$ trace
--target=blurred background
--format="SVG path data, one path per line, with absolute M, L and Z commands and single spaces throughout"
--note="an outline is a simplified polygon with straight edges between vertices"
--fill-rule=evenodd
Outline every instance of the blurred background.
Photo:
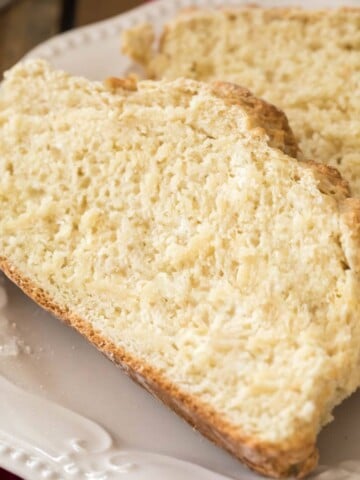
M 3 71 L 15 64 L 22 56 L 35 46 L 52 36 L 68 29 L 98 21 L 124 12 L 142 4 L 145 0 L 0 0 L 0 78 Z

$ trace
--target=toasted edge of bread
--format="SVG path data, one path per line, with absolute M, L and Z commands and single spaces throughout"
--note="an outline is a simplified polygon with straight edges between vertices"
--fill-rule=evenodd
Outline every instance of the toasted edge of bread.
M 78 331 L 111 360 L 118 365 L 135 381 L 181 416 L 196 429 L 216 444 L 227 450 L 254 470 L 265 475 L 277 478 L 291 476 L 302 478 L 315 468 L 318 460 L 318 452 L 314 441 L 310 441 L 299 431 L 296 436 L 281 445 L 263 441 L 253 436 L 245 435 L 212 408 L 198 400 L 195 396 L 185 393 L 155 368 L 146 364 L 117 346 L 94 329 L 89 322 L 72 312 L 70 308 L 57 304 L 47 292 L 16 268 L 11 261 L 0 254 L 0 269 L 31 298 L 41 306 Z M 304 168 L 311 168 L 319 180 L 319 189 L 324 193 L 339 197 L 339 216 L 342 232 L 347 241 L 346 255 L 353 269 L 360 272 L 360 200 L 351 198 L 347 183 L 334 168 L 308 161 L 300 162 Z M 265 131 L 270 138 L 266 120 L 288 126 L 286 116 L 275 107 L 255 97 L 247 90 L 232 84 L 221 82 L 214 82 L 211 86 L 215 94 L 233 104 L 238 104 L 249 111 L 257 110 L 263 124 L 258 128 Z M 108 88 L 134 90 L 134 82 L 121 79 L 110 79 L 107 83 Z M 292 135 L 290 128 L 288 134 Z
M 249 120 L 253 123 L 249 127 L 259 129 L 259 135 L 267 135 L 269 139 L 269 146 L 280 149 L 289 156 L 300 159 L 302 155 L 298 145 L 297 141 L 284 112 L 275 106 L 253 95 L 251 91 L 244 87 L 228 82 L 221 82 L 217 81 L 210 84 L 211 90 L 214 95 L 222 99 L 229 105 L 237 105 L 244 109 L 249 116 Z M 114 91 L 118 89 L 133 91 L 137 89 L 137 80 L 133 77 L 123 78 L 111 77 L 105 80 L 105 84 L 108 89 Z
M 69 308 L 56 304 L 50 296 L 30 279 L 25 276 L 5 258 L 0 257 L 0 268 L 10 280 L 16 284 L 27 295 L 43 308 L 57 317 L 76 330 L 86 338 L 99 350 L 118 366 L 133 380 L 187 421 L 192 426 L 215 444 L 225 449 L 254 470 L 265 475 L 277 478 L 291 476 L 302 478 L 316 467 L 318 459 L 318 452 L 315 445 L 311 443 L 305 443 L 301 437 L 299 444 L 284 444 L 281 449 L 277 446 L 258 441 L 257 439 L 240 435 L 232 425 L 221 417 L 217 412 L 201 402 L 195 397 L 181 391 L 177 386 L 167 379 L 155 368 L 139 360 L 122 349 L 93 329 L 90 323 L 73 313 Z
M 297 436 L 281 445 L 262 441 L 255 437 L 245 435 L 218 413 L 192 395 L 185 393 L 155 368 L 134 357 L 95 330 L 89 322 L 72 312 L 70 308 L 57 304 L 47 292 L 16 268 L 7 258 L 0 256 L 0 269 L 32 299 L 45 309 L 53 314 L 78 331 L 111 360 L 123 369 L 126 374 L 182 417 L 196 429 L 216 444 L 224 448 L 255 471 L 265 475 L 277 478 L 291 476 L 302 478 L 315 468 L 318 460 L 318 453 L 315 443 L 304 437 L 301 432 L 297 432 Z M 319 188 L 324 193 L 339 196 L 339 217 L 341 231 L 348 241 L 346 255 L 353 269 L 360 272 L 360 199 L 348 197 L 349 191 L 347 184 L 341 177 L 337 170 L 314 162 L 301 162 L 304 168 L 311 168 L 319 180 Z

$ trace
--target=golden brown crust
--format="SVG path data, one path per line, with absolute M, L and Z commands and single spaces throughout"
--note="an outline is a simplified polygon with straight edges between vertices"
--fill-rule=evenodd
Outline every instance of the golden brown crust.
M 318 453 L 314 442 L 310 441 L 299 432 L 297 438 L 281 446 L 260 441 L 254 437 L 246 436 L 220 415 L 194 397 L 184 392 L 170 381 L 159 371 L 123 350 L 94 330 L 90 323 L 78 316 L 68 308 L 55 303 L 50 295 L 14 267 L 7 259 L 0 257 L 0 269 L 31 298 L 44 308 L 75 329 L 85 337 L 96 347 L 116 364 L 122 368 L 126 374 L 177 413 L 211 441 L 227 450 L 254 470 L 268 476 L 278 478 L 291 476 L 301 478 L 308 474 L 316 466 L 318 459 Z
M 326 9 L 310 10 L 305 8 L 297 7 L 278 7 L 264 8 L 258 5 L 253 4 L 246 7 L 256 8 L 263 11 L 266 16 L 266 20 L 289 19 L 297 19 L 306 20 L 311 19 L 315 20 L 317 19 L 321 19 L 325 14 L 333 12 L 345 12 L 343 13 L 349 12 L 360 13 L 360 8 L 354 7 L 341 7 L 337 9 Z M 240 10 L 242 9 L 231 9 L 228 11 Z
M 263 131 L 261 133 L 269 136 L 269 145 L 274 148 L 278 148 L 291 157 L 297 158 L 301 153 L 294 135 L 290 127 L 286 115 L 279 109 L 273 105 L 263 100 L 256 97 L 246 88 L 227 82 L 214 82 L 210 84 L 211 92 L 215 95 L 221 98 L 229 105 L 237 105 L 244 109 L 254 121 L 248 128 L 259 128 Z M 135 76 L 130 76 L 126 78 L 109 77 L 104 81 L 105 85 L 109 90 L 114 91 L 118 89 L 130 91 L 137 91 L 137 80 Z
M 133 75 L 129 75 L 128 77 L 124 78 L 114 77 L 110 77 L 106 79 L 105 79 L 104 83 L 106 88 L 112 91 L 115 91 L 119 89 L 123 90 L 132 91 L 136 91 L 137 89 L 137 80 L 135 76 Z
M 318 181 L 318 187 L 321 192 L 327 195 L 330 195 L 336 199 L 338 203 L 339 215 L 339 223 L 341 235 L 339 240 L 348 266 L 356 273 L 360 273 L 360 198 L 352 198 L 348 182 L 344 180 L 339 172 L 336 168 L 326 165 L 317 163 L 313 161 L 300 161 L 299 163 L 306 168 L 310 168 L 313 172 Z
M 342 205 L 342 211 L 344 215 L 345 215 L 347 219 L 347 223 L 350 228 L 360 234 L 360 199 L 356 198 L 347 198 Z
M 360 199 L 356 198 L 346 198 L 340 205 L 341 222 L 340 225 L 344 233 L 342 240 L 342 244 L 349 267 L 355 271 L 360 273 Z
M 228 103 L 234 105 L 239 105 L 255 118 L 256 124 L 262 128 L 269 137 L 269 145 L 274 148 L 278 148 L 291 157 L 297 158 L 300 152 L 296 139 L 291 129 L 285 113 L 273 105 L 253 95 L 248 89 L 232 83 L 216 81 L 211 83 L 212 92 L 223 99 Z
M 151 24 L 143 24 L 128 30 L 123 33 L 122 40 L 122 51 L 148 70 L 149 78 L 157 78 L 156 74 L 151 70 L 150 65 L 151 62 L 157 54 L 162 54 L 166 43 L 166 38 L 171 31 L 171 27 L 177 19 L 183 20 L 194 18 L 202 12 L 209 13 L 213 10 L 204 8 L 194 7 L 188 7 L 179 11 L 177 16 L 170 22 L 164 25 L 162 33 L 160 35 L 158 48 L 153 51 L 153 45 L 155 38 L 154 30 Z M 217 9 L 226 15 L 231 19 L 240 12 L 248 12 L 250 15 L 253 10 L 263 10 L 266 21 L 293 19 L 305 21 L 321 19 L 326 14 L 330 12 L 351 13 L 360 14 L 360 7 L 341 7 L 337 9 L 328 9 L 310 10 L 299 7 L 273 7 L 265 8 L 255 3 L 250 3 L 241 7 L 220 7 Z
M 237 7 L 218 7 L 215 11 L 220 11 L 228 15 L 233 15 L 239 12 L 243 12 L 257 10 L 263 10 L 266 20 L 289 19 L 300 19 L 304 20 L 311 19 L 315 20 L 320 19 L 326 14 L 334 12 L 335 14 L 339 13 L 360 13 L 360 8 L 351 6 L 343 6 L 336 9 L 330 8 L 311 10 L 300 6 L 286 7 L 279 7 L 273 6 L 265 7 L 256 3 L 250 3 Z M 179 13 L 177 18 L 181 18 L 202 12 L 211 12 L 211 9 L 202 8 L 196 7 L 198 8 L 192 8 L 182 9 Z
M 344 180 L 339 171 L 335 168 L 328 165 L 318 163 L 312 160 L 304 160 L 299 162 L 306 168 L 311 168 L 313 171 L 317 179 L 319 180 L 318 187 L 321 192 L 335 197 L 340 200 L 350 196 L 350 190 L 348 182 Z

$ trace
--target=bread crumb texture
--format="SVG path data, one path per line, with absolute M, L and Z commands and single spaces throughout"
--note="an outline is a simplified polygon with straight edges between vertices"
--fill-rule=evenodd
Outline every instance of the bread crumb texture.
M 305 157 L 335 166 L 350 183 L 354 194 L 360 196 L 360 9 L 339 9 L 323 11 L 309 11 L 298 9 L 266 9 L 249 7 L 240 9 L 212 11 L 188 10 L 166 25 L 158 53 L 151 50 L 151 27 L 147 25 L 139 26 L 125 33 L 123 39 L 123 50 L 145 66 L 151 77 L 172 79 L 182 76 L 206 81 L 216 79 L 234 82 L 249 88 L 255 94 L 277 105 L 284 110 L 296 135 Z
M 359 319 L 359 201 L 347 198 L 348 190 L 337 173 L 326 167 L 300 163 L 268 145 L 268 137 L 249 122 L 247 111 L 214 94 L 212 85 L 182 79 L 171 82 L 144 81 L 127 88 L 115 89 L 56 71 L 43 62 L 33 60 L 18 65 L 8 72 L 0 91 L 0 256 L 35 284 L 62 308 L 84 319 L 97 332 L 160 373 L 184 393 L 189 394 L 218 413 L 244 438 L 271 446 L 273 452 L 300 449 L 313 444 L 320 427 L 330 420 L 331 409 L 359 385 L 360 324 Z

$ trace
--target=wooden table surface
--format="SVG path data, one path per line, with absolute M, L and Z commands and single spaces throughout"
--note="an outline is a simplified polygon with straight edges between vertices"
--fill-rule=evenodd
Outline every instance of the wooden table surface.
M 13 65 L 35 46 L 56 34 L 67 29 L 87 24 L 113 16 L 140 5 L 145 0 L 13 0 L 8 8 L 0 9 L 0 76 L 7 69 Z
M 15 0 L 8 6 L 0 10 L 0 74 L 1 78 L 4 71 L 13 65 L 31 49 L 40 43 L 57 34 L 68 29 L 98 21 L 131 9 L 141 4 L 145 0 Z M 0 480 L 18 480 L 18 477 L 6 472 L 0 468 Z

